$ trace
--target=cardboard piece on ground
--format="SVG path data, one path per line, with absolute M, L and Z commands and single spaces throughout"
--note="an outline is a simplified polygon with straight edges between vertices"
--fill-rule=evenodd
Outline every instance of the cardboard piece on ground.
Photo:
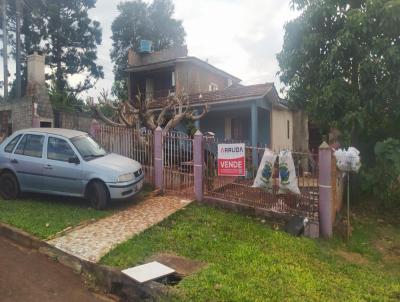
M 139 282 L 142 283 L 156 279 L 166 276 L 175 272 L 175 270 L 156 261 L 154 261 L 149 263 L 130 268 L 124 270 L 121 272 Z

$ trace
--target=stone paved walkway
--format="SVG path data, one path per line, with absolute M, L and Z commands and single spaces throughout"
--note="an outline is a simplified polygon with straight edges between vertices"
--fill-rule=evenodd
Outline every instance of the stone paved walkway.
M 127 209 L 83 227 L 75 229 L 60 237 L 51 239 L 48 243 L 64 251 L 83 259 L 94 262 L 98 262 L 103 256 L 115 246 L 131 238 L 132 236 L 141 232 L 153 225 L 158 223 L 167 217 L 190 203 L 190 201 L 174 196 L 158 196 L 156 197 L 150 197 Z

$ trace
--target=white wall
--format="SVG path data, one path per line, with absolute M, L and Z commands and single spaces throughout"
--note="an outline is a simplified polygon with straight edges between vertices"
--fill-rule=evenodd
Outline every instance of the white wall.
M 272 129 L 271 134 L 272 132 L 272 149 L 277 151 L 280 149 L 288 149 L 293 150 L 293 116 L 291 111 L 287 110 L 280 110 L 272 109 L 272 120 L 271 125 Z M 288 128 L 287 124 L 289 120 L 289 138 L 288 135 Z

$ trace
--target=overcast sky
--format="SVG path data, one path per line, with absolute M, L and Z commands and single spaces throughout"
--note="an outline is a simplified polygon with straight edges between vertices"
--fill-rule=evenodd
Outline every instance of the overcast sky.
M 276 74 L 279 70 L 276 58 L 276 54 L 281 50 L 284 33 L 284 24 L 296 16 L 296 12 L 290 11 L 290 0 L 174 0 L 175 6 L 175 17 L 182 20 L 187 34 L 186 41 L 190 55 L 198 57 L 240 78 L 244 84 L 251 84 L 269 82 L 274 82 L 280 88 L 279 80 Z M 110 90 L 113 78 L 112 65 L 109 54 L 112 45 L 111 36 L 111 23 L 118 14 L 117 5 L 120 1 L 106 0 L 97 0 L 96 8 L 91 10 L 90 14 L 93 19 L 100 21 L 103 32 L 103 39 L 102 44 L 98 49 L 99 62 L 104 68 L 105 78 L 97 83 L 96 87 L 87 92 L 83 97 L 90 96 L 96 97 L 102 88 Z M 10 70 L 13 75 L 15 67 L 10 65 Z

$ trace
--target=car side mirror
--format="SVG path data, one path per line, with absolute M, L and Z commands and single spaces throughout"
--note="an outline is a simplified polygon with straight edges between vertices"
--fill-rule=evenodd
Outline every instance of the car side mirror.
M 68 161 L 70 163 L 79 164 L 80 162 L 79 158 L 75 156 L 76 157 L 70 157 Z

